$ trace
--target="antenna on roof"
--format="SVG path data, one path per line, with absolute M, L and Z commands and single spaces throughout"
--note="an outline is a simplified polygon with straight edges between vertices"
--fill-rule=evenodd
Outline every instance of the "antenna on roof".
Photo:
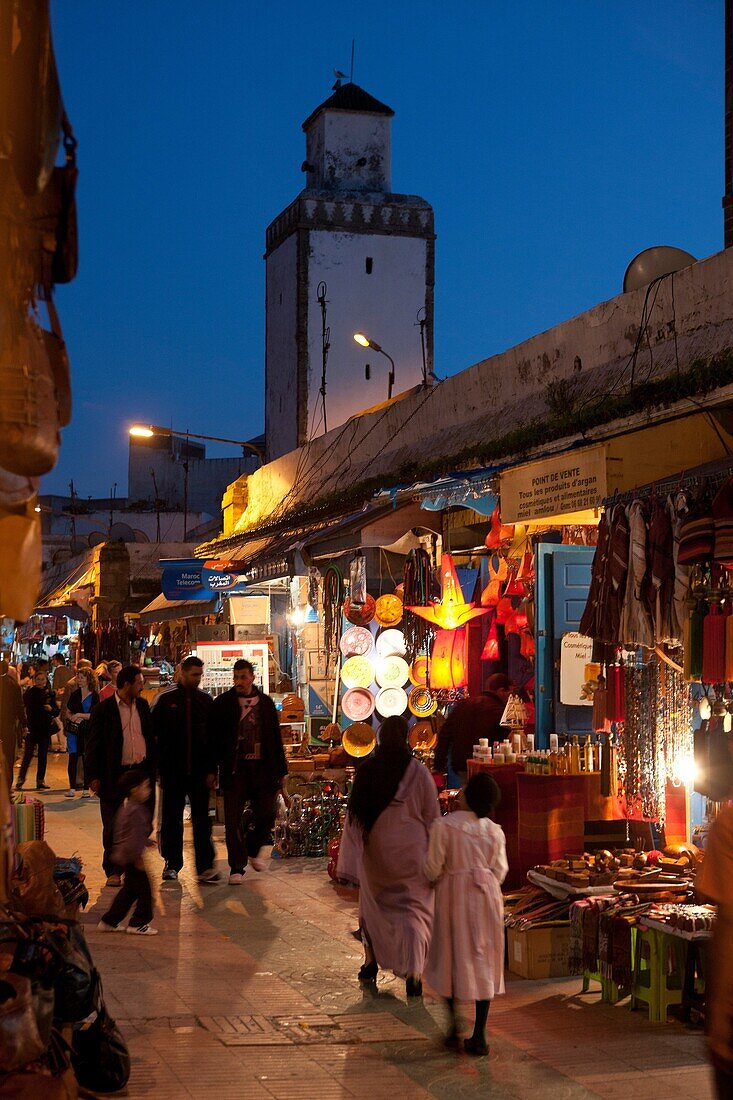
M 351 58 L 350 71 L 349 82 L 353 84 L 354 71 L 355 49 L 355 39 L 352 39 Z

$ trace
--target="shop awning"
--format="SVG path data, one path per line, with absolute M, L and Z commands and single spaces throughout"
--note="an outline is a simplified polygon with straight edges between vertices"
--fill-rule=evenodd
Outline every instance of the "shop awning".
M 37 606 L 35 610 L 35 614 L 46 615 L 64 616 L 74 621 L 81 622 L 85 622 L 89 617 L 89 613 L 75 603 L 71 602 L 63 604 L 54 604 Z
M 218 598 L 207 601 L 170 601 L 161 593 L 139 612 L 139 623 L 143 625 L 179 619 L 201 617 L 216 613 Z
M 94 581 L 93 552 L 89 551 L 82 556 L 71 569 L 60 565 L 55 567 L 42 577 L 44 584 L 35 608 L 36 612 L 50 614 L 67 615 L 79 621 L 84 621 L 90 616 L 79 604 L 77 594 L 80 590 L 92 588 Z M 68 608 L 73 609 L 74 613 L 66 610 Z

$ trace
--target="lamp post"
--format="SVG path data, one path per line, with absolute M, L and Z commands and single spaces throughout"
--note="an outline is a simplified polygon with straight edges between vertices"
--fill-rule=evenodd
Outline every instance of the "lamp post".
M 156 425 L 136 424 L 129 427 L 129 435 L 134 438 L 171 437 L 174 436 L 197 439 L 206 441 L 230 444 L 242 447 L 243 451 L 249 451 L 258 456 L 264 464 L 265 458 L 262 449 L 251 442 L 207 435 L 188 431 L 180 432 L 173 429 Z
M 371 339 L 361 332 L 356 332 L 353 338 L 360 346 L 367 348 L 371 348 L 382 355 L 389 360 L 390 368 L 388 379 L 388 401 L 392 398 L 393 387 L 395 380 L 395 364 L 393 359 L 378 343 Z

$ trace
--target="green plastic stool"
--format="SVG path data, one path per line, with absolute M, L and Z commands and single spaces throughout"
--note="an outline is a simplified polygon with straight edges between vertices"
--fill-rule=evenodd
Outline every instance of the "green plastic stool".
M 670 936 L 660 931 L 648 929 L 637 929 L 636 943 L 634 955 L 634 971 L 630 1007 L 633 1011 L 640 1002 L 647 1005 L 650 1022 L 666 1023 L 668 1007 L 682 1003 L 682 990 L 681 977 L 684 973 L 684 942 L 678 937 Z M 675 956 L 675 977 L 680 981 L 677 987 L 669 987 L 666 963 L 670 946 Z
M 601 989 L 601 999 L 602 1003 L 616 1004 L 620 998 L 620 993 L 617 984 L 611 980 L 603 977 L 599 972 L 593 972 L 585 970 L 582 977 L 582 993 L 588 993 L 590 981 L 599 982 Z

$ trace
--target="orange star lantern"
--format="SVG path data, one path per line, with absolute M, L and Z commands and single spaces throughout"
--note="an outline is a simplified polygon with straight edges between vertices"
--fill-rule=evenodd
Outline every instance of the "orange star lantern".
M 454 630 L 465 625 L 472 619 L 488 613 L 491 609 L 487 607 L 478 607 L 473 603 L 465 603 L 451 554 L 445 552 L 442 557 L 441 567 L 442 594 L 440 603 L 435 603 L 425 606 L 409 606 L 408 610 L 443 630 Z

